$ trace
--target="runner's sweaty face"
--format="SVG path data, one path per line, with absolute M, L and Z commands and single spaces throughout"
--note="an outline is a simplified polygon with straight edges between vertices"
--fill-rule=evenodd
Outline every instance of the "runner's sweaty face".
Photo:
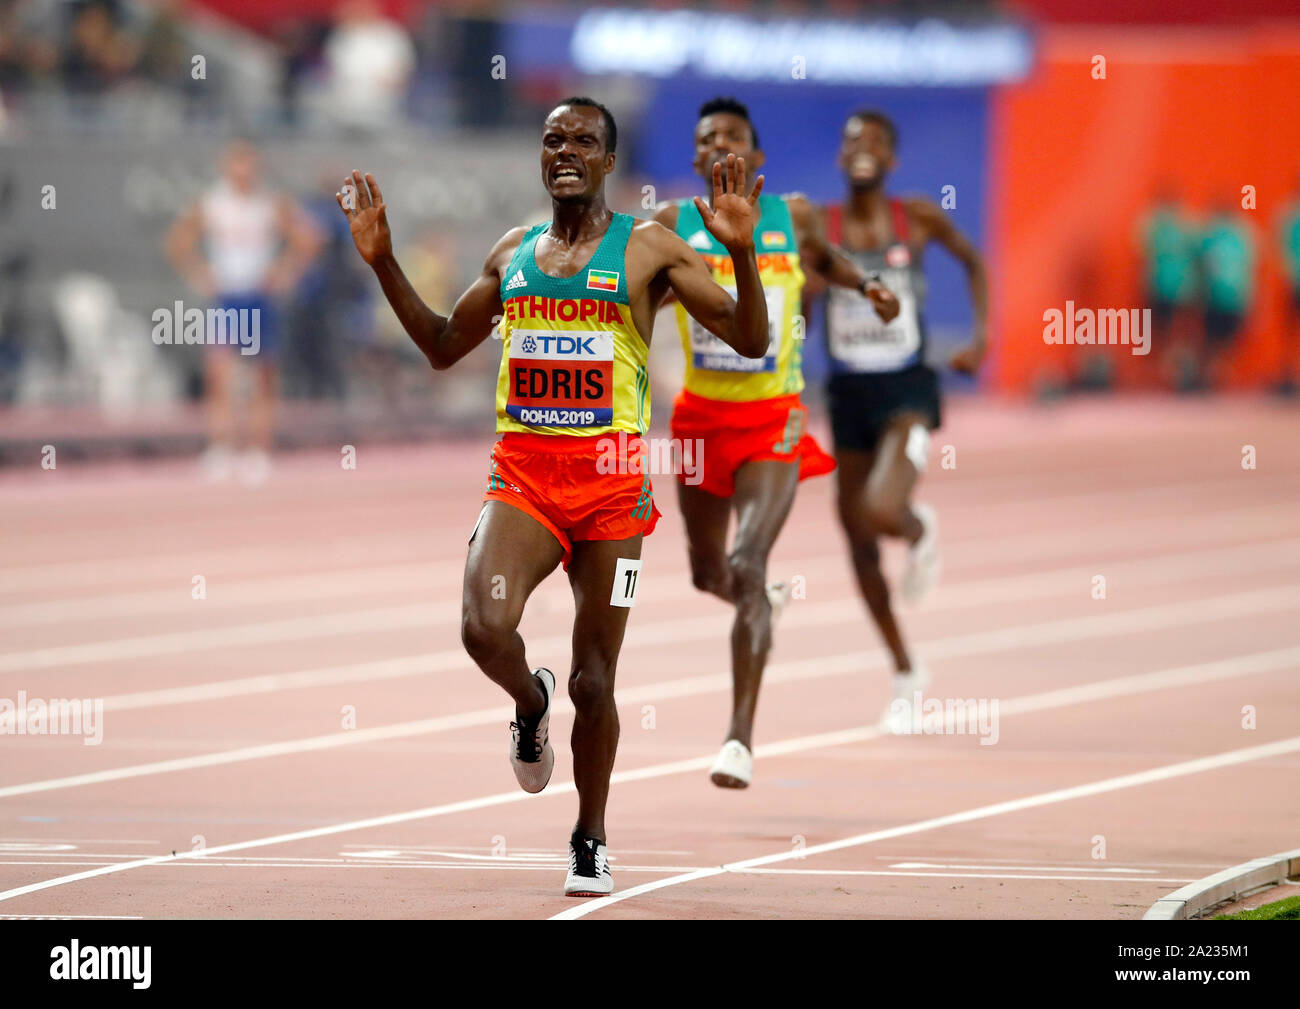
M 884 179 L 895 166 L 895 155 L 889 133 L 882 125 L 876 122 L 853 117 L 849 119 L 843 130 L 838 164 L 853 188 L 871 188 L 883 183 Z
M 561 202 L 579 202 L 591 199 L 603 191 L 605 177 L 613 168 L 616 155 L 606 152 L 605 120 L 599 109 L 586 106 L 559 106 L 546 119 L 542 141 L 541 162 L 543 184 L 552 199 Z
M 762 152 L 753 147 L 753 132 L 750 123 L 736 113 L 718 112 L 702 117 L 695 130 L 695 156 L 693 164 L 697 174 L 707 182 L 711 182 L 713 165 L 718 162 L 724 162 L 729 153 L 745 159 L 747 175 L 752 181 L 765 161 Z

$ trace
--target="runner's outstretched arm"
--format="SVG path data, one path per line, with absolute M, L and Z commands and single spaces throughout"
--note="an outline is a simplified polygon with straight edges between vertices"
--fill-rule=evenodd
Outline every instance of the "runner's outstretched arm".
M 855 290 L 867 297 L 882 320 L 887 323 L 897 317 L 901 309 L 898 299 L 876 275 L 865 273 L 839 249 L 829 243 L 821 223 L 806 196 L 791 194 L 787 199 L 802 264 L 809 267 L 829 283 Z
M 966 271 L 974 316 L 972 338 L 968 344 L 954 352 L 949 363 L 955 370 L 974 375 L 985 355 L 987 347 L 988 286 L 986 268 L 981 254 L 968 237 L 954 225 L 949 215 L 941 208 L 928 199 L 915 198 L 908 201 L 908 210 L 920 224 L 962 264 Z
M 382 194 L 372 174 L 354 171 L 335 198 L 348 218 L 354 243 L 363 259 L 373 269 L 392 308 L 408 334 L 436 370 L 446 369 L 463 357 L 491 334 L 503 311 L 499 290 L 501 268 L 526 229 L 514 228 L 499 240 L 485 262 L 482 273 L 458 300 L 449 317 L 443 317 L 428 307 L 411 285 L 395 259 Z
M 746 185 L 744 160 L 728 155 L 725 171 L 721 161 L 713 166 L 714 197 L 712 210 L 699 196 L 694 199 L 706 227 L 729 252 L 735 268 L 737 297 L 733 298 L 715 282 L 701 257 L 676 234 L 665 229 L 656 229 L 668 255 L 667 278 L 672 291 L 690 315 L 743 356 L 756 359 L 765 355 L 770 340 L 766 301 L 759 278 L 753 231 L 758 219 L 757 200 L 764 183 L 760 175 L 748 196 L 741 196 Z

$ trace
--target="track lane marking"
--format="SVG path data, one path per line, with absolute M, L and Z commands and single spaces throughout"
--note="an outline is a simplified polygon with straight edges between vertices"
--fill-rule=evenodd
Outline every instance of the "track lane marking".
M 145 635 L 0 653 L 0 673 L 26 672 L 53 667 L 185 653 L 196 650 L 303 640 L 331 634 L 346 634 L 407 629 L 426 629 L 431 626 L 430 609 L 426 604 L 413 604 L 334 613 Z M 1003 561 L 1008 557 L 1003 543 L 1012 539 L 983 536 L 945 546 L 945 555 L 950 563 L 964 542 L 970 542 L 974 548 Z M 1236 534 L 1245 526 L 1235 521 L 1222 528 L 1218 518 L 1205 530 Z M 1138 522 L 1142 545 L 1149 543 L 1151 520 Z M 1023 535 L 1013 538 L 1018 547 L 1029 553 L 1031 536 Z M 1123 544 L 1115 538 L 1116 528 L 1111 526 L 1107 549 L 1122 549 Z M 1054 533 L 1039 546 L 1060 547 L 1059 534 Z M 1194 537 L 1196 529 L 1185 525 L 1181 538 Z M 1254 548 L 1259 541 L 1249 541 L 1243 549 Z M 1153 563 L 1153 559 L 1143 557 L 1138 560 Z
M 1191 620 L 1228 619 L 1265 610 L 1300 608 L 1299 586 L 1273 598 L 1272 589 L 1210 599 L 1194 604 L 1163 604 L 1141 610 L 1041 623 L 939 639 L 924 644 L 927 658 L 949 658 L 1154 629 L 1150 619 L 1181 625 Z M 410 737 L 506 721 L 514 714 L 508 705 L 366 729 L 358 729 L 115 768 L 0 787 L 0 799 L 81 786 Z M 1234 670 L 1269 671 L 1300 663 L 1300 645 L 1105 682 L 1101 684 L 1161 682 L 1173 686 L 1245 673 Z M 764 675 L 768 682 L 788 682 L 856 672 L 881 652 L 852 652 L 773 664 Z M 615 703 L 621 706 L 649 701 L 660 701 L 731 689 L 730 674 L 715 674 L 637 686 L 616 692 Z M 1048 706 L 1057 706 L 1056 698 L 1092 700 L 1094 684 L 1084 684 L 1034 696 L 1045 698 Z M 555 702 L 555 714 L 565 715 L 573 712 L 571 701 L 561 698 Z M 1014 700 L 999 705 L 1003 715 L 1013 708 Z
M 576 789 L 573 780 L 551 784 L 544 793 L 530 794 L 518 790 L 380 816 L 205 848 L 204 852 L 153 856 L 41 881 L 0 892 L 0 902 L 36 892 L 113 873 L 189 859 L 202 859 L 215 855 L 420 820 L 574 793 Z M 755 757 L 766 758 L 869 740 L 883 734 L 877 726 L 852 728 L 789 739 L 756 747 Z M 1076 689 L 1012 698 L 1001 706 L 1002 714 L 1014 714 L 1068 706 L 1108 696 L 1105 683 L 1092 685 L 1090 694 Z M 716 755 L 712 754 L 625 771 L 615 771 L 610 786 L 705 770 L 712 765 Z M 1201 682 L 1208 677 L 1206 666 L 1221 667 L 1218 676 L 1244 675 L 1257 671 L 1260 658 L 1277 653 L 1264 654 L 1186 668 L 1185 683 Z M 1136 681 L 1143 679 L 1141 675 L 1116 680 L 1114 697 L 1142 692 Z M 1157 690 L 1171 685 L 1171 678 L 1178 670 L 1166 670 L 1148 674 Z M 805 855 L 848 845 L 844 841 L 802 850 Z M 745 865 L 759 865 L 782 859 L 769 857 L 750 861 Z M 917 831 L 882 832 L 878 839 Z M 1240 673 L 1228 671 L 1244 662 L 1249 665 Z M 676 881 L 704 877 L 692 874 L 687 877 L 670 877 Z M 699 871 L 710 876 L 724 869 Z M 1300 750 L 1300 736 L 1290 741 Z M 1262 751 L 1266 746 L 1235 753 Z M 955 716 L 949 712 L 944 721 L 951 722 Z M 936 824 L 950 818 L 922 822 Z
M 475 669 L 462 647 L 436 652 L 309 669 L 104 696 L 104 711 L 118 711 L 215 700 L 287 690 L 389 679 L 442 671 Z M 1182 579 L 1189 573 L 1228 574 L 1237 563 L 1254 571 L 1292 567 L 1300 553 L 1300 539 L 1262 543 L 1257 550 L 1231 548 L 1160 555 L 1158 577 L 1150 578 L 1152 558 L 1109 566 L 1112 572 L 1134 571 L 1141 580 L 1127 584 L 1148 587 Z M 1016 575 L 948 584 L 926 611 L 936 613 L 999 602 L 1042 598 L 1053 590 L 1074 592 L 1078 587 L 1067 584 L 1076 579 L 1086 579 L 1095 573 L 1095 563 L 1029 575 Z M 680 621 L 658 621 L 630 627 L 628 649 L 645 647 L 638 636 L 670 631 L 657 642 L 705 639 L 724 632 L 725 614 L 701 626 Z M 832 604 L 835 618 L 853 619 L 862 609 L 843 600 L 833 604 L 813 603 L 801 605 L 797 628 L 809 613 L 814 621 L 832 616 L 821 609 Z M 561 650 L 571 644 L 566 636 L 536 639 L 530 647 L 539 653 L 558 643 Z M 1231 559 L 1228 565 L 1210 570 L 1204 566 L 1214 559 Z
M 1300 736 L 1235 750 L 1138 772 L 978 807 L 960 812 L 799 849 L 793 849 L 729 863 L 711 869 L 694 871 L 636 886 L 612 895 L 587 901 L 552 916 L 550 920 L 575 920 L 617 903 L 665 888 L 732 872 L 762 867 L 796 858 L 803 858 L 993 817 L 1191 775 L 1259 760 L 1300 752 Z

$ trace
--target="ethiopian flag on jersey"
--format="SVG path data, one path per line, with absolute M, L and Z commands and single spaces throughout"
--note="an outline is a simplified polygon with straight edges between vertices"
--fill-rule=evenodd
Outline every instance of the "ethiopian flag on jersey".
M 618 272 L 595 270 L 588 270 L 586 287 L 591 290 L 612 291 L 618 290 L 620 276 Z

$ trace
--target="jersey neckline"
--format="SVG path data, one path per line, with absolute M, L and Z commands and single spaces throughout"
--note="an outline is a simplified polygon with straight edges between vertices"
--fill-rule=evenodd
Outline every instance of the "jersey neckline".
M 610 217 L 606 230 L 601 236 L 600 241 L 588 260 L 571 275 L 566 277 L 552 275 L 543 270 L 537 260 L 536 249 L 537 242 L 550 227 L 553 222 L 538 226 L 542 229 L 533 238 L 532 243 L 531 256 L 533 268 L 544 278 L 559 282 L 565 282 L 573 280 L 589 269 L 602 249 L 610 233 L 613 229 L 618 212 L 610 211 Z

